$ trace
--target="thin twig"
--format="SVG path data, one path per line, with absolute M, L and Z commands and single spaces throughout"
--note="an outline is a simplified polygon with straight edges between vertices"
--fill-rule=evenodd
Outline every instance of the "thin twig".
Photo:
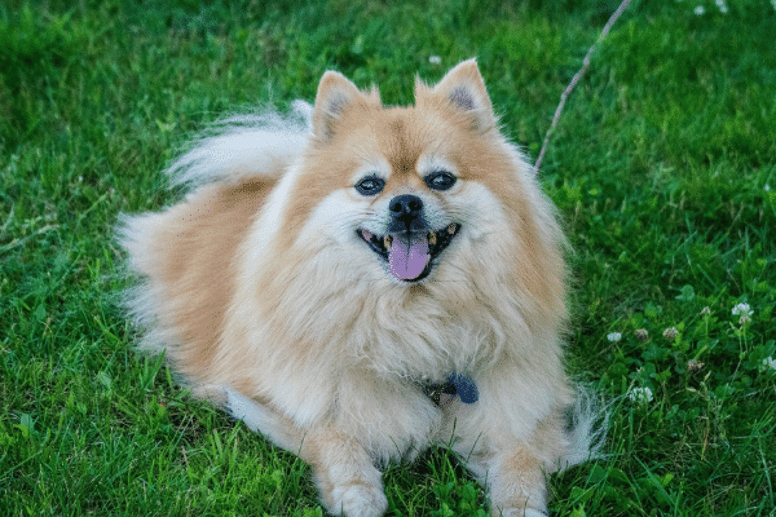
M 611 16 L 607 22 L 598 38 L 588 51 L 584 59 L 582 68 L 578 71 L 562 94 L 560 102 L 555 112 L 552 123 L 546 134 L 541 151 L 535 165 L 535 170 L 539 170 L 551 136 L 557 124 L 567 98 L 576 85 L 589 68 L 591 56 L 597 46 L 607 35 L 613 25 L 624 11 L 629 5 L 632 0 L 623 0 L 617 9 Z

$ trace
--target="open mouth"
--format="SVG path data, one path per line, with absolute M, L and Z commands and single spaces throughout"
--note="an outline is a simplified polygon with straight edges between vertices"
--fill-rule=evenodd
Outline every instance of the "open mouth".
M 460 224 L 453 223 L 440 230 L 423 232 L 406 232 L 382 235 L 378 235 L 364 229 L 357 230 L 357 234 L 365 241 L 374 252 L 387 262 L 391 272 L 396 279 L 409 282 L 415 282 L 423 279 L 430 273 L 433 260 L 448 246 L 460 229 Z

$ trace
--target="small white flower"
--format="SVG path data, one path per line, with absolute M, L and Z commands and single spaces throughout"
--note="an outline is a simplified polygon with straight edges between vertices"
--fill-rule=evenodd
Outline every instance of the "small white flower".
M 711 313 L 711 309 L 707 306 L 703 308 L 700 313 L 701 316 L 709 316 Z
M 650 388 L 646 387 L 637 387 L 632 390 L 628 393 L 628 397 L 631 401 L 639 403 L 646 404 L 652 401 L 654 397 L 652 392 Z
M 429 57 L 429 63 L 434 64 L 440 64 L 441 62 L 441 58 L 438 56 L 437 56 L 434 55 Z
M 764 359 L 763 359 L 762 363 L 763 367 L 773 369 L 771 370 L 776 370 L 776 361 L 773 357 L 769 357 Z
M 715 0 L 716 5 L 718 9 L 721 14 L 727 14 L 728 12 L 728 8 L 725 2 L 725 0 Z
M 705 12 L 705 8 L 703 6 L 699 5 L 694 10 L 694 14 L 698 16 L 702 16 Z
M 753 315 L 753 311 L 747 303 L 738 303 L 732 310 L 732 315 L 740 315 L 749 317 Z
M 618 332 L 612 332 L 607 335 L 607 337 L 608 341 L 613 342 L 617 342 L 621 340 L 622 336 L 622 334 Z
M 769 185 L 770 184 L 765 184 L 764 189 L 767 192 L 769 192 L 771 188 Z M 776 11 L 776 0 L 773 0 L 774 4 L 774 8 Z
M 692 359 L 687 363 L 687 367 L 689 371 L 698 371 L 704 368 L 704 363 L 701 362 L 696 359 Z
M 670 327 L 665 329 L 663 333 L 663 337 L 668 341 L 674 341 L 674 339 L 678 336 L 679 332 L 677 328 L 675 327 Z

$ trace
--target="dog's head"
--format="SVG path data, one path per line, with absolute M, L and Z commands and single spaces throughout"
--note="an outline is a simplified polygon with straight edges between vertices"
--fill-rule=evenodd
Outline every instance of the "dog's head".
M 367 270 L 407 284 L 433 278 L 435 272 L 449 264 L 448 270 L 469 271 L 473 263 L 486 264 L 501 245 L 514 239 L 509 219 L 525 194 L 520 185 L 526 168 L 516 151 L 500 135 L 489 97 L 474 59 L 458 64 L 433 88 L 416 80 L 416 106 L 383 108 L 377 91 L 363 92 L 338 72 L 326 72 L 320 83 L 312 116 L 313 138 L 303 160 L 291 199 L 290 226 L 302 228 L 308 239 L 335 241 L 348 250 L 342 260 L 361 273 Z

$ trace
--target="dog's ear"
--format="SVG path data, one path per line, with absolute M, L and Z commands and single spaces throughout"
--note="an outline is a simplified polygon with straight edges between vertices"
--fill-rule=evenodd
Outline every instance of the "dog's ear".
M 334 71 L 326 71 L 322 77 L 318 87 L 312 118 L 314 136 L 321 142 L 326 142 L 334 135 L 336 122 L 343 116 L 344 112 L 355 105 L 380 104 L 379 94 L 374 86 L 369 94 L 364 94 L 349 80 L 343 75 Z
M 458 64 L 446 74 L 438 84 L 431 89 L 422 84 L 421 80 L 416 81 L 416 101 L 421 104 L 431 97 L 444 99 L 444 103 L 467 115 L 472 121 L 474 127 L 482 131 L 490 129 L 496 125 L 497 120 L 483 80 L 474 58 Z

